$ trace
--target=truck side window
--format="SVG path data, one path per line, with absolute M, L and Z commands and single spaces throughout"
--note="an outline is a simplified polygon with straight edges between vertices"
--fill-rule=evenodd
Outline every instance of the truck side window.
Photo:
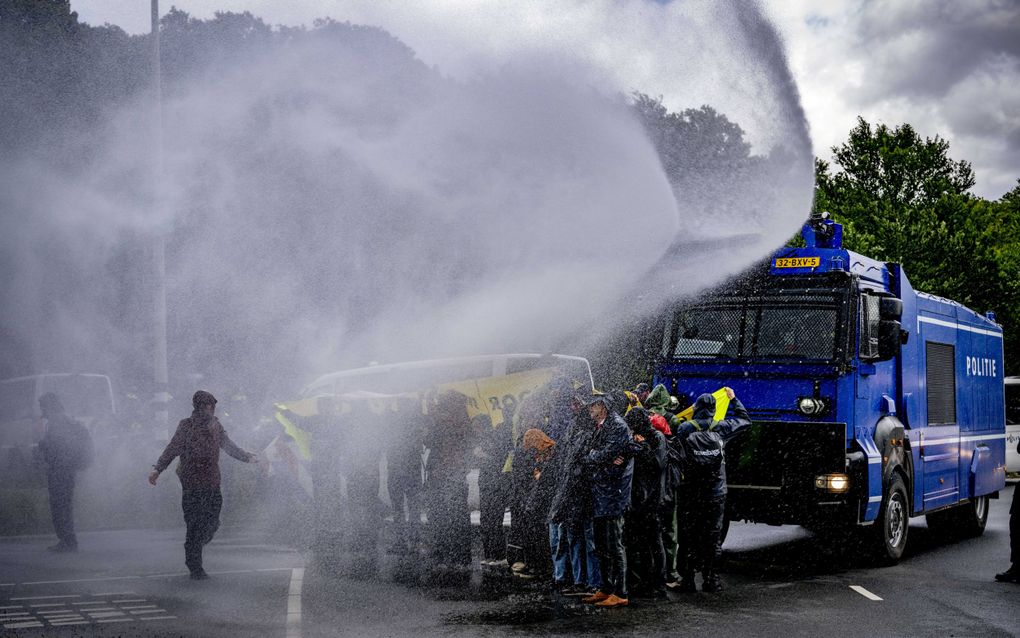
M 860 312 L 860 327 L 859 332 L 860 336 L 859 355 L 861 359 L 873 359 L 879 356 L 878 340 L 879 330 L 879 297 L 866 293 L 861 295 Z

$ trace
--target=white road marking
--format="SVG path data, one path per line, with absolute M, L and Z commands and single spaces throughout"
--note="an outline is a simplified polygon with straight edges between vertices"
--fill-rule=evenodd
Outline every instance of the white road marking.
M 37 608 L 48 607 L 65 607 L 67 603 L 40 603 L 36 604 L 32 604 L 30 605 L 33 609 Z
M 87 578 L 62 580 L 35 581 L 20 583 L 21 586 L 99 582 L 138 579 L 175 577 L 187 576 L 189 572 L 164 573 Z M 207 572 L 211 575 L 247 574 L 251 573 L 292 571 L 292 568 L 280 567 L 282 568 L 267 568 L 240 570 L 233 570 L 213 571 Z M 16 598 L 12 598 L 9 600 L 26 600 L 54 598 L 81 597 L 77 595 L 73 596 L 51 596 Z M 110 594 L 95 594 L 95 596 L 126 595 L 134 592 L 119 592 Z
M 248 569 L 246 570 L 232 570 L 210 571 L 206 572 L 210 575 L 222 575 L 239 574 L 256 573 L 257 570 Z M 292 571 L 292 568 L 278 568 L 271 571 Z
M 120 580 L 141 578 L 138 576 L 119 576 L 115 577 L 106 577 L 98 578 L 78 579 L 58 580 L 26 582 L 21 584 L 23 585 L 62 584 L 78 583 L 85 582 L 94 582 Z
M 109 596 L 130 596 L 137 595 L 136 592 L 130 591 L 123 591 L 119 592 L 105 592 L 97 593 L 93 594 L 94 597 Z
M 301 599 L 303 584 L 304 568 L 293 568 L 288 593 L 288 599 L 286 623 L 286 638 L 301 638 Z
M 874 601 L 882 601 L 883 599 L 861 586 L 855 585 L 851 585 L 849 588 L 856 592 L 868 599 Z
M 79 594 L 21 597 L 12 600 L 30 601 L 19 605 L 7 605 L 0 607 L 0 629 L 20 629 L 128 622 L 144 620 L 171 620 L 176 616 L 130 591 L 100 593 L 83 596 L 107 597 L 107 600 L 69 600 L 84 597 Z

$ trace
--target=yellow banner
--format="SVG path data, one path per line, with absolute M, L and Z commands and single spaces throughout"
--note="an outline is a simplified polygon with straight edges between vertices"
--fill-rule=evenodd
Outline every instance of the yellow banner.
M 481 414 L 488 415 L 494 427 L 502 425 L 504 408 L 514 414 L 525 397 L 553 379 L 558 370 L 551 368 L 545 368 L 495 377 L 488 377 L 439 385 L 428 393 L 441 393 L 452 390 L 462 393 L 468 397 L 468 415 L 472 418 Z
M 289 418 L 288 414 L 303 418 L 315 417 L 327 413 L 341 415 L 350 413 L 355 403 L 366 405 L 375 414 L 399 410 L 401 403 L 410 399 L 420 403 L 423 415 L 427 413 L 436 396 L 450 390 L 459 392 L 468 397 L 467 410 L 470 419 L 482 414 L 489 416 L 493 427 L 500 427 L 504 421 L 504 409 L 513 414 L 517 413 L 520 405 L 528 395 L 552 380 L 559 371 L 555 368 L 544 368 L 494 377 L 486 377 L 437 385 L 419 392 L 396 395 L 382 395 L 364 392 L 349 393 L 338 397 L 329 396 L 313 397 L 285 403 L 275 403 L 277 421 L 282 425 L 287 435 L 296 442 L 300 457 L 306 460 L 311 458 L 309 433 L 299 427 Z
M 725 388 L 721 388 L 712 393 L 716 403 L 716 408 L 714 416 L 714 420 L 722 420 L 726 415 L 730 401 L 726 393 Z M 690 420 L 693 418 L 694 405 L 677 414 L 677 418 L 682 422 Z

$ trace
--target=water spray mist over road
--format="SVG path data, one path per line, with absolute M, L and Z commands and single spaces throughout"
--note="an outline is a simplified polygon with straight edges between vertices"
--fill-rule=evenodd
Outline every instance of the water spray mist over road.
M 5 214 L 4 252 L 12 265 L 3 324 L 27 345 L 39 367 L 81 368 L 97 361 L 113 370 L 137 356 L 139 335 L 118 335 L 111 313 L 146 314 L 145 287 L 122 252 L 124 239 L 167 231 L 171 366 L 178 374 L 195 371 L 258 381 L 385 360 L 551 346 L 602 314 L 680 238 L 756 237 L 701 257 L 714 265 L 676 286 L 673 294 L 691 293 L 744 267 L 793 233 L 810 205 L 812 173 L 807 134 L 777 36 L 752 3 L 736 9 L 712 4 L 595 3 L 434 5 L 390 10 L 386 4 L 343 2 L 338 17 L 378 24 L 415 48 L 415 53 L 375 29 L 334 25 L 279 41 L 271 51 L 227 56 L 216 69 L 167 73 L 165 217 L 152 212 L 153 188 L 147 170 L 147 112 L 142 99 L 119 108 L 97 130 L 79 131 L 64 140 L 77 162 L 54 162 L 66 149 L 40 150 L 27 160 L 3 166 Z M 654 147 L 625 102 L 632 90 L 663 96 L 670 109 L 709 104 L 743 127 L 763 168 L 736 183 L 724 165 L 691 164 L 684 190 L 670 184 Z M 172 50 L 175 33 L 169 31 L 164 46 Z

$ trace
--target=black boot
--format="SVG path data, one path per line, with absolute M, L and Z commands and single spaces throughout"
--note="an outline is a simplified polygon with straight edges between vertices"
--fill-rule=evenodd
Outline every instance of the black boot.
M 1020 568 L 1014 563 L 1009 569 L 1004 572 L 995 575 L 995 580 L 1001 582 L 1006 582 L 1020 584 Z
M 704 576 L 704 581 L 702 585 L 702 591 L 706 593 L 717 593 L 723 589 L 721 582 L 717 574 L 711 573 L 706 573 Z
M 695 593 L 697 590 L 694 573 L 685 574 L 681 577 L 677 590 L 682 593 Z

